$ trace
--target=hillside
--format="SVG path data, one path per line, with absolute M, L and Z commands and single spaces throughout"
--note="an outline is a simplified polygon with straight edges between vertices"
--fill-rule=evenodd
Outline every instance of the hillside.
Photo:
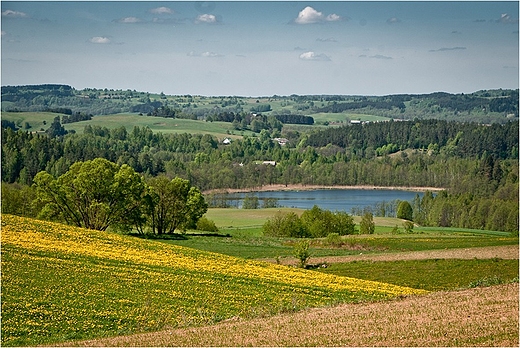
M 423 294 L 427 291 L 387 284 L 325 274 L 293 268 L 252 261 L 110 233 L 89 230 L 8 215 L 2 215 L 2 346 L 49 344 L 79 339 L 88 339 L 215 323 L 232 318 L 252 318 L 335 304 L 387 299 L 415 294 Z
M 260 113 L 276 116 L 282 123 L 311 124 L 315 121 L 319 124 L 342 123 L 354 120 L 409 119 L 429 119 L 433 118 L 466 122 L 471 121 L 483 123 L 503 123 L 518 118 L 518 90 L 485 90 L 467 94 L 454 94 L 438 92 L 427 94 L 412 94 L 377 96 L 323 95 L 300 95 L 260 97 L 217 96 L 211 97 L 202 96 L 153 94 L 133 90 L 91 89 L 77 90 L 67 85 L 49 85 L 3 86 L 1 92 L 2 112 L 11 111 L 54 112 L 62 114 L 65 119 L 62 123 L 86 120 L 91 115 L 105 115 L 123 113 L 129 113 L 170 118 L 181 118 L 197 120 L 237 122 L 234 126 L 237 130 L 242 130 L 248 113 Z M 252 130 L 259 125 L 250 125 L 247 119 L 247 128 Z

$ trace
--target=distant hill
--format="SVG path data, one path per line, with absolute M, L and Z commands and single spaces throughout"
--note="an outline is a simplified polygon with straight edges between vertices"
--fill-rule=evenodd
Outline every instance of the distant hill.
M 221 114 L 259 112 L 285 118 L 311 116 L 318 113 L 343 114 L 347 119 L 353 115 L 370 115 L 398 119 L 421 119 L 438 118 L 465 122 L 472 121 L 483 123 L 503 123 L 518 117 L 519 90 L 483 90 L 468 94 L 453 94 L 441 92 L 426 94 L 407 94 L 380 96 L 312 95 L 273 96 L 260 98 L 229 96 L 210 97 L 185 95 L 169 96 L 163 93 L 154 94 L 132 90 L 94 89 L 90 88 L 77 90 L 67 85 L 44 84 L 23 86 L 3 86 L 1 90 L 2 111 L 36 111 L 57 112 L 66 114 L 79 113 L 91 115 L 104 115 L 130 112 L 177 118 L 202 119 L 217 119 Z

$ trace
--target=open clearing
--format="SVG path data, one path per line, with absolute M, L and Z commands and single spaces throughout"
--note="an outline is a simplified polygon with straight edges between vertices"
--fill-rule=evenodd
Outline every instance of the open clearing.
M 293 314 L 284 314 L 264 319 L 258 319 L 247 321 L 237 320 L 200 328 L 170 330 L 161 332 L 71 343 L 86 346 L 503 346 L 518 346 L 519 307 L 518 303 L 519 289 L 517 284 L 512 284 L 450 292 L 437 292 L 424 296 L 413 296 L 398 300 L 384 302 L 343 305 L 331 308 L 311 309 Z

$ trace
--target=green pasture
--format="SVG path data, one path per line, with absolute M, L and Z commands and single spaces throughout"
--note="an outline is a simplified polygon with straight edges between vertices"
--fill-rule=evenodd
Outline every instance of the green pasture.
M 373 253 L 392 253 L 399 252 L 509 245 L 518 244 L 519 239 L 508 233 L 467 229 L 445 228 L 435 228 L 415 227 L 413 233 L 404 233 L 401 219 L 386 217 L 375 217 L 376 230 L 374 235 L 351 235 L 342 237 L 342 245 L 338 247 L 329 245 L 325 238 L 311 240 L 311 253 L 313 257 L 330 256 L 344 256 L 357 254 L 361 251 L 366 254 Z M 198 231 L 190 231 L 186 234 L 160 239 L 164 242 L 248 259 L 265 258 L 284 258 L 292 256 L 294 244 L 299 240 L 292 238 L 276 238 L 263 236 L 262 225 L 279 210 L 284 211 L 291 211 L 301 214 L 304 210 L 291 208 L 247 209 L 225 208 L 210 208 L 206 214 L 207 218 L 214 221 L 219 230 L 216 234 L 202 234 Z M 354 216 L 357 231 L 361 217 Z M 396 224 L 399 228 L 399 233 L 391 233 Z
M 153 132 L 172 133 L 211 134 L 221 139 L 228 137 L 232 138 L 240 137 L 244 134 L 253 134 L 250 132 L 240 132 L 231 129 L 231 124 L 224 122 L 212 122 L 184 119 L 176 119 L 148 116 L 140 116 L 137 114 L 130 114 L 124 113 L 122 114 L 95 116 L 89 121 L 85 121 L 74 123 L 64 125 L 65 129 L 70 130 L 74 130 L 78 133 L 82 133 L 86 125 L 105 127 L 109 129 L 119 128 L 123 125 L 126 127 L 127 131 L 131 131 L 134 126 L 143 127 L 149 127 Z
M 34 132 L 38 131 L 45 130 L 50 127 L 52 122 L 56 116 L 60 116 L 61 114 L 54 113 L 48 112 L 2 112 L 0 117 L 4 120 L 10 121 L 14 122 L 17 126 L 24 130 Z M 29 128 L 25 128 L 25 123 L 28 123 Z
M 308 114 L 313 117 L 316 123 L 331 122 L 342 122 L 348 124 L 347 120 L 370 121 L 368 122 L 388 121 L 389 118 L 374 115 L 360 114 L 348 113 L 320 113 Z
M 518 282 L 519 272 L 519 260 L 496 259 L 475 259 L 471 260 L 451 259 L 442 259 L 382 262 L 360 261 L 332 264 L 325 268 L 319 268 L 320 272 L 388 283 L 433 291 L 446 291 L 464 288 L 512 282 Z

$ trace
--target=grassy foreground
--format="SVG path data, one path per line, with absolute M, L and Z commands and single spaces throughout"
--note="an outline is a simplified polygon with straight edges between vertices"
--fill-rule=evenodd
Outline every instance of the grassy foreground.
M 242 259 L 178 246 L 109 233 L 89 230 L 2 214 L 2 266 L 2 315 L 1 342 L 3 346 L 50 344 L 79 339 L 86 339 L 209 324 L 236 317 L 251 318 L 298 310 L 303 308 L 389 299 L 408 295 L 425 294 L 426 290 L 420 290 L 388 284 L 326 274 Z

